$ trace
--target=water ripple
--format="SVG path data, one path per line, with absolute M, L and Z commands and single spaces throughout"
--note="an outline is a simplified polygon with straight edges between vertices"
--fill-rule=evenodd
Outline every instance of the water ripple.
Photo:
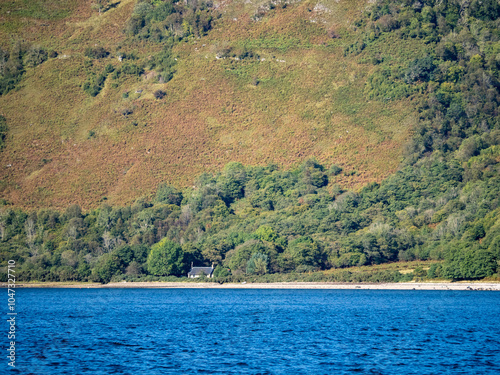
M 21 289 L 18 293 L 19 324 L 18 329 L 19 373 L 48 374 L 269 374 L 277 375 L 286 374 L 496 374 L 500 373 L 500 310 L 500 294 L 492 292 L 454 293 L 443 291 L 423 291 L 247 290 L 194 290 L 116 289 L 112 290 L 68 289 Z

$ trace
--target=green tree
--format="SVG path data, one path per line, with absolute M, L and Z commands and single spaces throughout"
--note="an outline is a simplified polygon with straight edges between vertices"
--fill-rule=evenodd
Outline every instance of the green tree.
M 200 249 L 192 244 L 190 241 L 182 245 L 182 250 L 184 254 L 184 261 L 186 265 L 190 266 L 191 264 L 196 265 L 202 264 L 203 262 L 203 258 Z
M 328 179 L 327 175 L 324 171 L 324 167 L 320 164 L 314 159 L 307 159 L 301 166 L 300 174 L 302 182 L 307 186 L 312 186 L 316 188 L 322 187 L 328 184 Z
M 227 252 L 225 256 L 224 263 L 231 271 L 233 274 L 240 273 L 244 273 L 248 261 L 251 257 L 252 253 L 261 251 L 263 248 L 261 241 L 255 240 L 249 240 L 244 243 L 237 246 L 233 249 Z
M 290 243 L 289 246 L 285 251 L 290 254 L 295 264 L 295 267 L 304 266 L 320 267 L 323 263 L 324 252 L 323 252 L 316 242 L 315 242 L 309 237 L 300 237 Z
M 247 271 L 246 269 L 247 274 L 252 274 L 261 275 L 266 274 L 268 270 L 268 266 L 269 258 L 267 255 L 260 253 L 254 253 L 250 258 L 247 263 Z
M 156 203 L 157 202 L 168 204 L 180 205 L 182 201 L 183 197 L 182 193 L 172 186 L 167 184 L 161 184 L 158 188 L 155 199 Z
M 276 233 L 273 228 L 268 225 L 261 225 L 254 233 L 257 238 L 261 240 L 266 241 L 273 243 L 278 239 L 278 235 Z
M 439 264 L 435 263 L 431 265 L 427 273 L 427 277 L 430 279 L 432 279 L 437 278 L 441 276 L 442 268 L 441 264 Z
M 73 218 L 81 218 L 82 216 L 82 211 L 79 205 L 75 204 L 73 204 L 66 209 L 65 213 L 64 218 L 68 221 Z
M 500 5 L 497 0 L 473 0 L 470 6 L 470 11 L 471 15 L 479 19 L 484 20 L 493 20 L 497 19 L 500 15 Z
M 246 171 L 241 163 L 231 162 L 226 165 L 221 176 L 218 177 L 217 181 L 217 185 L 221 192 L 222 198 L 226 204 L 230 204 L 236 200 L 242 198 L 244 195 L 244 186 L 247 179 Z
M 137 262 L 136 261 L 132 261 L 128 266 L 125 271 L 127 275 L 136 276 L 138 276 L 142 274 L 142 269 L 141 265 Z
M 230 272 L 229 269 L 220 265 L 217 265 L 214 271 L 213 276 L 216 278 L 222 278 L 230 276 Z
M 491 252 L 482 249 L 478 249 L 477 246 L 473 246 L 465 247 L 467 244 L 460 250 L 456 250 L 449 254 L 443 266 L 443 276 L 449 278 L 457 280 L 464 279 L 468 280 L 479 279 L 492 275 L 495 271 L 497 267 L 497 263 L 495 258 Z
M 89 265 L 83 261 L 82 261 L 76 270 L 76 272 L 80 281 L 86 281 L 91 274 L 91 269 Z
M 152 246 L 151 250 L 148 256 L 147 263 L 149 273 L 158 276 L 166 276 L 173 275 L 178 276 L 182 275 L 185 271 L 184 254 L 180 245 L 165 238 L 158 243 Z
M 122 260 L 114 253 L 112 253 L 103 255 L 99 260 L 98 263 L 92 272 L 94 280 L 102 283 L 106 283 L 110 282 L 111 278 L 116 275 L 123 273 L 124 267 Z

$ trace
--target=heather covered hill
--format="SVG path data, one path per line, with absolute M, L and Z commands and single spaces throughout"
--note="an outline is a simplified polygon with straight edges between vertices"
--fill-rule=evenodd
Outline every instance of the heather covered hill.
M 91 2 L 79 2 L 67 8 L 66 2 L 51 2 L 50 9 L 42 2 L 23 2 L 3 5 L 2 35 L 4 55 L 19 63 L 19 74 L 4 80 L 0 104 L 9 129 L 1 156 L 1 187 L 3 197 L 13 204 L 29 208 L 52 206 L 63 208 L 72 203 L 94 208 L 105 198 L 112 204 L 130 203 L 140 196 L 151 196 L 160 182 L 168 182 L 179 187 L 188 185 L 203 171 L 218 171 L 231 160 L 253 165 L 264 165 L 271 162 L 290 168 L 313 156 L 324 163 L 341 165 L 347 173 L 340 183 L 346 187 L 359 188 L 369 182 L 379 181 L 395 171 L 402 159 L 402 148 L 416 122 L 415 106 L 409 98 L 386 102 L 368 99 L 364 89 L 375 66 L 343 52 L 355 39 L 352 22 L 363 13 L 365 2 L 335 1 L 318 4 L 306 2 L 272 4 L 239 2 L 192 5 L 183 3 L 122 1 L 111 4 L 100 14 L 91 7 Z M 396 39 L 394 45 L 416 55 L 423 44 L 417 41 L 410 46 Z M 165 3 L 173 4 L 174 10 L 168 9 L 159 14 L 154 13 Z

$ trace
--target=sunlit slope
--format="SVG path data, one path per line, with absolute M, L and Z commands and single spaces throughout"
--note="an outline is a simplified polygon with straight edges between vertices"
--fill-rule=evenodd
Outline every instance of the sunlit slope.
M 196 175 L 206 171 L 217 171 L 230 160 L 252 165 L 274 163 L 285 166 L 293 166 L 312 156 L 325 164 L 339 164 L 345 171 L 331 182 L 358 189 L 370 181 L 379 181 L 396 170 L 401 160 L 402 148 L 415 122 L 414 105 L 409 101 L 378 102 L 369 100 L 365 92 L 366 81 L 374 66 L 351 55 L 344 56 L 344 48 L 350 41 L 351 20 L 367 5 L 363 2 L 341 1 L 298 3 L 266 12 L 255 21 L 258 4 L 241 1 L 219 6 L 222 16 L 207 36 L 182 42 L 174 47 L 177 60 L 173 79 L 167 83 L 158 83 L 152 75 L 122 78 L 118 83 L 108 77 L 102 91 L 94 98 L 85 93 L 82 86 L 88 75 L 88 58 L 83 55 L 86 47 L 100 45 L 110 52 L 107 58 L 92 61 L 93 69 L 103 69 L 108 63 L 118 68 L 122 63 L 117 58 L 118 51 L 132 53 L 144 61 L 163 46 L 127 38 L 123 30 L 136 2 L 125 0 L 101 15 L 90 10 L 90 2 L 76 4 L 67 16 L 46 21 L 13 15 L 2 16 L 8 21 L 1 30 L 2 36 L 8 32 L 30 42 L 56 50 L 60 55 L 28 70 L 18 89 L 0 97 L 0 113 L 6 117 L 9 129 L 5 147 L 1 153 L 0 186 L 2 197 L 16 205 L 27 207 L 53 206 L 62 208 L 73 202 L 85 207 L 97 206 L 104 199 L 113 204 L 123 204 L 153 193 L 160 182 L 168 182 L 178 186 L 191 185 Z M 238 60 L 220 51 L 250 50 L 252 57 Z M 162 99 L 155 99 L 153 92 L 163 90 L 167 95 Z M 418 53 L 419 45 L 407 46 L 408 53 Z M 41 31 L 43 21 L 49 24 L 50 31 Z M 327 30 L 334 30 L 338 37 L 330 38 Z M 394 46 L 402 41 L 388 40 Z

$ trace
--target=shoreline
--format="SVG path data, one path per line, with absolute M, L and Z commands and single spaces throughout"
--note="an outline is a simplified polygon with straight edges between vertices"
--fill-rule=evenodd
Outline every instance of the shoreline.
M 199 283 L 193 282 L 119 282 L 106 284 L 90 283 L 76 283 L 52 282 L 50 283 L 22 283 L 16 284 L 16 288 L 60 288 L 87 289 L 91 288 L 96 289 L 132 288 L 155 289 L 318 289 L 341 290 L 446 290 L 464 291 L 466 290 L 487 291 L 500 291 L 500 283 L 490 282 L 419 282 L 397 283 L 364 283 L 304 282 L 257 283 L 226 283 L 222 284 L 206 282 Z M 7 283 L 1 283 L 0 288 L 7 288 Z

